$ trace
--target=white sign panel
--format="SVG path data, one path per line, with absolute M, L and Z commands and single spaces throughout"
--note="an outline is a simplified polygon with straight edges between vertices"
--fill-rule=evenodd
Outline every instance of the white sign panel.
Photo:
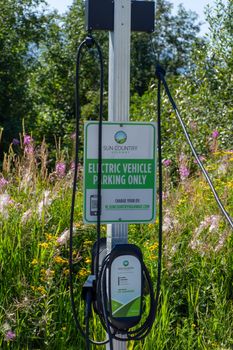
M 120 123 L 104 122 L 102 132 L 102 162 L 101 193 L 102 206 L 101 207 L 101 223 L 125 222 L 129 223 L 150 222 L 155 221 L 155 199 L 156 185 L 155 181 L 156 171 L 156 123 L 140 123 L 132 122 Z M 87 122 L 85 125 L 85 132 L 84 139 L 85 143 L 84 156 L 84 221 L 87 223 L 95 223 L 97 219 L 97 195 L 98 173 L 98 122 Z

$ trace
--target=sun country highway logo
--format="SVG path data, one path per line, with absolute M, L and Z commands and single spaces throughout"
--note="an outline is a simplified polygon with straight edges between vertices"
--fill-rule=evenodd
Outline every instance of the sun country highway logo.
M 115 140 L 118 144 L 122 144 L 126 142 L 127 138 L 127 134 L 123 131 L 119 131 L 115 133 L 114 138 Z
M 139 146 L 133 145 L 128 145 L 128 142 L 126 142 L 128 137 L 126 132 L 122 130 L 119 130 L 113 134 L 114 141 L 117 143 L 109 145 L 104 145 L 103 148 L 104 151 L 109 151 L 115 153 L 128 153 L 133 151 L 133 152 L 137 151 L 138 147 Z

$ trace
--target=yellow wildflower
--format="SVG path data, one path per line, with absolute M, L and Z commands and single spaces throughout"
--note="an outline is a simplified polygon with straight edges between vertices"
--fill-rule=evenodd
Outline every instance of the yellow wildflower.
M 77 277 L 83 277 L 87 276 L 89 272 L 88 272 L 86 268 L 83 268 L 78 272 Z
M 84 241 L 83 245 L 87 246 L 85 245 L 91 245 L 93 242 L 89 240 L 85 241 Z
M 68 263 L 67 259 L 65 259 L 59 256 L 55 256 L 53 259 L 55 263 L 62 264 L 67 264 Z
M 233 188 L 233 181 L 228 181 L 230 182 L 227 182 L 226 186 L 229 188 Z
M 80 222 L 74 224 L 75 228 L 81 228 L 82 227 L 82 223 Z
M 63 269 L 63 273 L 65 276 L 69 275 L 69 269 Z
M 149 260 L 156 260 L 157 258 L 158 257 L 154 254 L 150 254 L 149 258 L 151 259 Z
M 155 224 L 150 223 L 149 225 L 148 223 L 148 228 L 151 229 L 153 229 L 154 225 Z
M 46 291 L 44 287 L 43 286 L 39 286 L 38 288 L 37 286 L 37 291 L 43 295 L 47 294 L 46 293 Z
M 49 241 L 52 241 L 56 239 L 56 237 L 51 234 L 47 233 L 46 235 L 46 239 Z
M 226 155 L 232 155 L 233 154 L 232 151 L 223 151 L 223 154 Z
M 38 264 L 38 260 L 35 258 L 34 258 L 31 263 L 33 265 L 37 265 Z
M 89 264 L 90 262 L 91 264 L 91 260 L 88 256 L 85 260 L 85 263 Z
M 40 246 L 43 248 L 47 249 L 49 246 L 50 245 L 46 242 L 42 242 L 44 243 L 39 243 L 39 247 Z
M 158 243 L 154 243 L 153 245 L 149 247 L 149 250 L 152 251 L 156 250 L 158 247 Z

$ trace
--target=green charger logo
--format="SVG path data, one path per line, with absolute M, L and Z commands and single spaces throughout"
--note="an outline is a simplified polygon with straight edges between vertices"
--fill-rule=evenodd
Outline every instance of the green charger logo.
M 119 144 L 122 144 L 126 142 L 127 138 L 127 134 L 123 131 L 118 131 L 114 136 L 115 141 Z
M 129 264 L 129 261 L 128 260 L 124 260 L 123 263 L 123 264 L 126 268 Z

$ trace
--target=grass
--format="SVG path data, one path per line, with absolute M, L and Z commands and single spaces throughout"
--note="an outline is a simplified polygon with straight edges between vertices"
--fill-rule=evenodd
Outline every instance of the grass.
M 50 173 L 46 167 L 47 155 L 45 144 L 29 153 L 25 152 L 25 147 L 22 143 L 17 157 L 12 147 L 4 162 L 1 176 L 9 182 L 2 185 L 0 191 L 0 281 L 0 349 L 30 350 L 43 349 L 59 350 L 85 349 L 84 342 L 76 331 L 71 312 L 68 277 L 68 253 L 67 230 L 69 226 L 72 174 L 72 170 L 66 169 L 66 173 L 61 176 L 55 171 Z M 202 176 L 196 172 L 182 181 L 176 181 L 176 186 L 172 186 L 171 176 L 175 174 L 168 166 L 164 172 L 165 189 L 164 214 L 163 263 L 160 308 L 151 333 L 144 341 L 129 343 L 127 349 L 132 350 L 198 350 L 229 350 L 233 348 L 233 238 L 229 227 L 221 216 L 211 193 Z M 95 240 L 96 230 L 94 225 L 84 225 L 82 221 L 82 193 L 78 192 L 75 216 L 74 258 L 76 307 L 79 311 L 79 319 L 83 322 L 84 307 L 80 297 L 82 285 L 90 270 L 90 250 Z M 229 213 L 233 213 L 232 153 L 221 151 L 211 155 L 206 164 L 222 199 Z M 139 245 L 143 252 L 145 262 L 156 286 L 157 264 L 157 245 L 158 221 L 153 224 L 143 225 L 129 225 L 129 241 Z M 97 317 L 93 315 L 92 326 L 92 336 L 99 340 L 106 337 Z M 102 235 L 106 235 L 106 227 L 102 225 Z

